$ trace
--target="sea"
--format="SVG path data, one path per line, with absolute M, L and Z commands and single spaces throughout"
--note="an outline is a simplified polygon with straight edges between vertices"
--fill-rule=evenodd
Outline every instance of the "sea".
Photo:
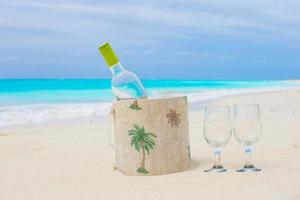
M 67 122 L 77 120 L 81 120 L 88 121 L 101 119 L 107 116 L 111 107 L 111 102 L 116 100 L 111 91 L 111 83 L 109 79 L 0 79 L 0 127 L 12 127 L 34 125 L 52 122 Z M 169 96 L 177 96 L 186 95 L 190 104 L 196 104 L 205 101 L 209 101 L 220 97 L 253 93 L 282 90 L 296 88 L 300 88 L 300 82 L 296 81 L 224 81 L 202 80 L 141 80 L 151 98 L 161 98 Z

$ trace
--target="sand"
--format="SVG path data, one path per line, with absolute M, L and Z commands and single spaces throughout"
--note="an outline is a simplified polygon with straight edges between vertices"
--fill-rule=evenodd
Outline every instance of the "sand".
M 0 200 L 63 200 L 67 199 L 74 200 L 80 199 L 89 200 L 123 199 L 138 200 L 158 199 L 171 200 L 179 199 L 192 200 L 205 199 L 209 200 L 220 199 L 224 200 L 285 199 L 300 199 L 300 90 L 295 90 L 255 94 L 223 98 L 209 103 L 214 104 L 256 103 L 261 104 L 264 129 L 263 136 L 254 149 L 253 159 L 255 164 L 263 169 L 260 173 L 238 173 L 234 170 L 241 167 L 244 161 L 243 148 L 233 138 L 223 152 L 223 165 L 230 170 L 224 174 L 204 173 L 203 170 L 210 167 L 213 161 L 212 149 L 204 141 L 202 129 L 203 111 L 190 111 L 190 136 L 193 165 L 192 169 L 180 173 L 150 177 L 134 177 L 126 176 L 117 171 L 113 170 L 114 154 L 108 143 L 106 131 L 107 124 L 103 122 L 68 123 L 68 124 L 36 126 L 6 130 L 0 130 Z

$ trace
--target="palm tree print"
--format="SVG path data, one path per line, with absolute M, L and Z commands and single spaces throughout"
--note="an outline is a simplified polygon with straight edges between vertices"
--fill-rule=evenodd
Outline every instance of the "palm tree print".
M 133 100 L 135 101 L 129 106 L 130 109 L 135 110 L 141 110 L 142 108 L 138 105 L 138 101 L 137 100 Z
M 177 114 L 175 110 L 170 109 L 169 111 L 170 112 L 166 114 L 166 116 L 168 119 L 168 124 L 172 125 L 171 126 L 171 127 L 175 127 L 178 128 L 181 122 L 180 116 L 182 115 L 178 113 Z
M 142 173 L 145 174 L 149 172 L 145 169 L 146 151 L 149 156 L 150 151 L 154 149 L 155 145 L 156 145 L 155 142 L 156 135 L 152 133 L 148 132 L 143 128 L 145 127 L 141 127 L 135 124 L 134 126 L 133 124 L 134 129 L 129 130 L 128 133 L 128 134 L 131 138 L 131 146 L 136 150 L 139 152 L 142 152 L 142 160 L 140 166 L 136 171 L 139 173 Z

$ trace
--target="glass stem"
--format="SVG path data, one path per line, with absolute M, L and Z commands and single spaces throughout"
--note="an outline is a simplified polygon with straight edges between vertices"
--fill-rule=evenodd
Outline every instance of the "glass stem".
M 252 163 L 252 147 L 250 146 L 246 146 L 245 149 L 245 153 L 246 159 L 245 166 L 248 167 L 252 167 L 253 166 Z
M 221 166 L 221 149 L 214 149 L 215 161 L 214 166 Z

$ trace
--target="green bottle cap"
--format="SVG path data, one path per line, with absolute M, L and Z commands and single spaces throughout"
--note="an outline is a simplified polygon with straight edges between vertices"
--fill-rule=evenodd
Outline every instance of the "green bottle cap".
M 105 61 L 110 68 L 112 66 L 119 62 L 118 58 L 117 57 L 113 51 L 109 43 L 107 42 L 105 43 L 99 47 L 99 50 Z

